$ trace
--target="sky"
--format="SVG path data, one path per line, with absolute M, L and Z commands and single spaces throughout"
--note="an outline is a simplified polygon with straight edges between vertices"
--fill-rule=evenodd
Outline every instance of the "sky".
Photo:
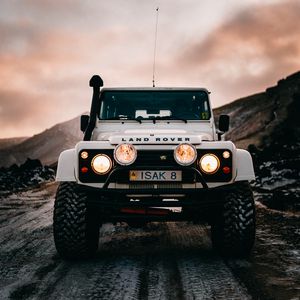
M 106 87 L 139 86 L 152 86 L 152 75 L 154 52 L 156 8 L 159 7 L 155 74 L 157 86 L 204 87 L 211 91 L 212 106 L 217 107 L 242 97 L 262 91 L 288 75 L 300 70 L 300 0 L 163 0 L 159 1 L 140 0 L 0 0 L 0 138 L 34 135 L 58 123 L 75 117 L 89 110 L 91 101 L 91 88 L 87 85 L 92 74 L 100 74 Z

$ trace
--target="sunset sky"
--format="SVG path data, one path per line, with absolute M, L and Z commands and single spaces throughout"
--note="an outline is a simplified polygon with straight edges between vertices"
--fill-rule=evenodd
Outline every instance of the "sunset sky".
M 100 74 L 104 81 L 105 86 L 152 86 L 152 72 L 156 6 L 159 6 L 156 67 L 156 86 L 180 86 L 207 87 L 212 93 L 210 98 L 215 108 L 238 98 L 262 91 L 282 78 L 300 69 L 300 1 L 272 0 L 163 0 L 159 1 L 141 0 L 42 0 L 0 0 L 0 124 L 1 128 L 0 137 L 32 136 L 55 124 L 72 118 L 90 109 L 91 91 L 87 84 L 92 74 Z

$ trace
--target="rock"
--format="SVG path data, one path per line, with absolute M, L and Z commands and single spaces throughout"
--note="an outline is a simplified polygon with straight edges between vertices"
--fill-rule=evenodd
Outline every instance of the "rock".
M 43 166 L 39 160 L 26 159 L 26 162 L 19 167 L 15 164 L 8 168 L 0 168 L 0 186 L 1 190 L 0 192 L 0 196 L 6 195 L 13 192 L 19 191 L 25 188 L 37 186 L 41 183 L 54 180 L 55 176 L 55 171 L 51 168 L 47 166 Z

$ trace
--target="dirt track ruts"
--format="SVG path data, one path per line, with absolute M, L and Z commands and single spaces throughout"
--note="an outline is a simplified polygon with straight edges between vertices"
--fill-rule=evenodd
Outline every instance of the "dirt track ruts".
M 282 274 L 273 266 L 273 273 L 268 274 L 268 270 L 261 265 L 265 260 L 267 265 L 272 260 L 272 256 L 267 259 L 258 251 L 262 251 L 271 245 L 277 249 L 284 241 L 279 233 L 272 237 L 272 228 L 264 223 L 259 224 L 257 246 L 252 256 L 246 260 L 231 260 L 225 261 L 212 250 L 207 226 L 176 222 L 162 223 L 149 223 L 145 229 L 132 229 L 124 223 L 116 225 L 106 224 L 100 230 L 100 247 L 95 258 L 76 262 L 64 261 L 57 255 L 52 238 L 52 221 L 53 197 L 57 185 L 49 184 L 42 188 L 11 196 L 7 199 L 0 199 L 0 299 L 299 299 L 299 249 L 296 248 L 299 242 L 290 244 L 288 249 L 281 251 L 282 257 L 274 258 L 283 272 L 287 269 L 289 273 L 284 277 L 287 282 L 280 281 Z M 299 217 L 294 217 L 290 234 L 300 235 L 293 228 L 299 224 Z M 276 294 L 272 294 L 272 287 L 276 282 L 274 275 L 278 280 Z M 282 266 L 277 261 L 281 259 L 287 265 Z M 270 283 L 266 280 L 265 276 L 270 276 Z M 271 255 L 277 255 L 273 250 Z

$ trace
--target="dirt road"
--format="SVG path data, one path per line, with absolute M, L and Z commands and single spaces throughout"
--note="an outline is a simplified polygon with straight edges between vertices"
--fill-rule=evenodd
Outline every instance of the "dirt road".
M 162 223 L 151 223 L 144 229 L 133 229 L 124 224 L 106 224 L 100 229 L 100 249 L 94 259 L 77 262 L 64 261 L 57 255 L 52 238 L 52 217 L 53 201 L 56 185 L 52 183 L 38 189 L 11 196 L 0 200 L 0 299 L 211 299 L 300 299 L 300 272 L 299 268 L 300 254 L 299 248 L 300 240 L 300 216 L 270 211 L 262 207 L 258 207 L 258 225 L 256 246 L 252 256 L 245 260 L 224 260 L 212 251 L 209 235 L 209 227 L 178 222 Z

